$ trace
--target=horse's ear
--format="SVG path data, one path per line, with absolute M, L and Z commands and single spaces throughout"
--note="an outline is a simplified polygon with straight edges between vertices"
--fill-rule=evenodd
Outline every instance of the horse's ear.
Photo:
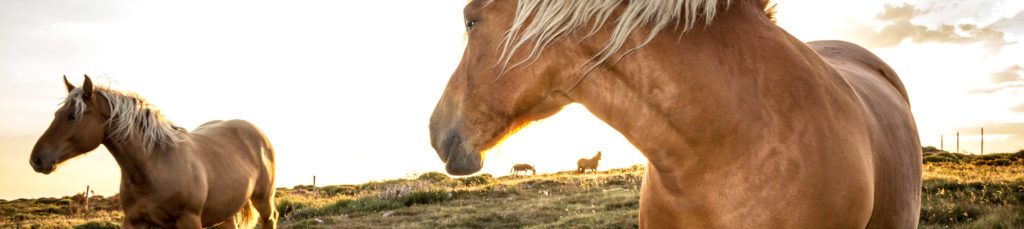
M 86 75 L 84 76 L 85 80 L 82 87 L 83 89 L 83 98 L 86 100 L 90 100 L 93 93 L 93 85 L 90 78 Z
M 68 92 L 70 93 L 74 88 L 75 90 L 75 86 L 73 86 L 67 79 L 65 74 L 63 77 L 63 80 Z

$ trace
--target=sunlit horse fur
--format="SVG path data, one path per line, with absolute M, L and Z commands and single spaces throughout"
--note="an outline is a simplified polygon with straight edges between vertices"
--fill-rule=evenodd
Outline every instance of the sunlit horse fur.
M 757 228 L 915 228 L 918 221 L 921 183 L 920 144 L 906 91 L 894 70 L 869 51 L 841 40 L 803 43 L 773 23 L 768 0 L 472 0 L 464 9 L 467 43 L 464 53 L 430 119 L 431 143 L 450 174 L 467 175 L 481 170 L 485 152 L 526 123 L 554 115 L 567 104 L 578 103 L 622 134 L 648 158 L 648 164 L 640 195 L 639 219 L 640 227 Z
M 586 158 L 580 158 L 577 162 L 578 168 L 577 172 L 581 173 L 585 173 L 587 170 L 591 170 L 596 172 L 602 155 L 601 151 L 597 151 L 599 152 L 593 157 L 588 159 Z
M 163 117 L 154 107 L 139 96 L 93 85 L 87 75 L 83 86 L 77 88 L 64 79 L 68 94 L 61 108 L 57 110 L 50 126 L 39 139 L 32 152 L 30 164 L 39 173 L 50 174 L 63 162 L 93 150 L 102 144 L 113 155 L 121 170 L 120 204 L 125 213 L 123 227 L 148 229 L 154 226 L 165 228 L 198 228 L 219 225 L 223 228 L 251 228 L 255 226 L 257 211 L 262 228 L 275 228 L 277 215 L 274 205 L 274 152 L 270 143 L 260 130 L 250 123 L 242 120 L 210 121 L 187 133 Z
M 519 171 L 524 173 L 522 174 L 526 174 L 526 172 L 531 171 L 532 171 L 532 175 L 536 175 L 536 171 L 534 167 L 532 165 L 526 164 L 515 164 L 511 170 L 512 175 L 517 175 Z

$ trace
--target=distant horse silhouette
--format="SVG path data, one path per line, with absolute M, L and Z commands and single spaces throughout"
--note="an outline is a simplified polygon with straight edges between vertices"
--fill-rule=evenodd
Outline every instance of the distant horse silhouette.
M 599 152 L 593 157 L 589 159 L 583 158 L 579 159 L 577 163 L 578 167 L 578 172 L 580 173 L 584 173 L 588 170 L 591 170 L 596 172 L 598 165 L 598 164 L 601 159 L 602 154 L 601 151 L 597 151 Z
M 116 160 L 122 173 L 119 201 L 124 213 L 123 227 L 148 229 L 154 226 L 165 228 L 199 228 L 219 225 L 223 228 L 255 227 L 253 208 L 259 212 L 261 228 L 276 228 L 277 213 L 274 204 L 274 151 L 268 139 L 252 124 L 243 120 L 209 121 L 188 134 L 167 120 L 151 105 L 137 95 L 116 91 L 103 87 L 94 87 L 87 75 L 84 84 L 77 88 L 64 79 L 68 94 L 62 106 L 56 113 L 55 118 L 33 148 L 30 164 L 37 173 L 50 174 L 63 162 L 93 150 L 103 144 Z
M 526 164 L 517 164 L 513 166 L 511 171 L 512 175 L 516 175 L 521 170 L 524 174 L 528 171 L 532 171 L 532 175 L 536 175 L 536 171 L 532 165 Z

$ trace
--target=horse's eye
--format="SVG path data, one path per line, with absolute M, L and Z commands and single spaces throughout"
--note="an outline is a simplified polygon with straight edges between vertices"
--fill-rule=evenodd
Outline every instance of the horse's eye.
M 474 28 L 477 21 L 475 20 L 470 20 L 466 21 L 466 30 L 468 31 L 473 29 Z
M 68 118 L 69 121 L 73 121 L 77 119 L 78 118 L 74 115 L 76 114 L 71 113 L 73 114 L 68 114 L 67 118 Z

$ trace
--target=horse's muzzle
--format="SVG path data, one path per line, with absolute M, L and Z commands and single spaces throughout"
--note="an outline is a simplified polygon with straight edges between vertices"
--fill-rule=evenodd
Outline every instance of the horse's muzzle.
M 469 175 L 482 170 L 483 162 L 479 152 L 471 152 L 465 147 L 463 138 L 455 131 L 447 131 L 439 141 L 435 142 L 434 147 L 442 161 L 446 164 L 445 168 L 448 173 L 454 175 Z
M 52 173 L 55 169 L 56 160 L 45 159 L 39 154 L 33 154 L 30 160 L 30 164 L 36 172 L 44 174 L 48 174 Z

